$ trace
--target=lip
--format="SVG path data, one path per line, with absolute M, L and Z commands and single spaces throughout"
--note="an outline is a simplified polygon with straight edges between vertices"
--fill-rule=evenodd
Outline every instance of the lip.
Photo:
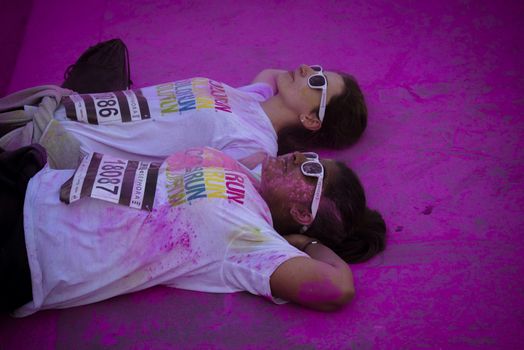
M 290 169 L 293 169 L 289 166 L 292 165 L 293 159 L 293 157 L 288 156 L 284 156 L 282 160 L 283 162 L 283 173 L 286 174 L 287 174 Z

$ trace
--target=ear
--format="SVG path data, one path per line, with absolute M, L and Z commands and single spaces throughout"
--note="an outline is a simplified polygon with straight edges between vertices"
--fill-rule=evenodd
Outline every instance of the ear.
M 299 119 L 300 117 L 300 121 L 304 127 L 305 128 L 311 131 L 316 131 L 320 129 L 321 127 L 321 123 L 315 113 L 310 113 L 308 114 L 300 114 Z
M 307 226 L 311 224 L 313 220 L 312 214 L 309 208 L 303 205 L 299 204 L 293 204 L 290 209 L 290 213 L 294 220 L 298 223 L 303 226 Z

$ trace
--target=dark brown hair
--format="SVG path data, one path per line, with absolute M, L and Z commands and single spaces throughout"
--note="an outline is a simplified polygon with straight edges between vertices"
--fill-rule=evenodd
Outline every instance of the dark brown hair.
M 284 129 L 278 134 L 279 154 L 284 154 L 294 151 L 302 151 L 314 148 L 342 149 L 355 143 L 361 136 L 367 125 L 367 109 L 364 97 L 360 88 L 355 78 L 350 75 L 343 73 L 339 73 L 342 77 L 344 82 L 345 88 L 341 94 L 332 97 L 326 108 L 326 112 L 320 129 L 316 131 L 311 131 L 304 128 L 302 126 Z M 318 108 L 314 112 L 318 113 Z
M 344 260 L 351 263 L 362 262 L 368 260 L 384 250 L 386 242 L 386 225 L 380 213 L 367 207 L 364 190 L 356 174 L 343 163 L 336 162 L 338 173 L 330 175 L 330 184 L 324 190 L 322 195 L 324 198 L 321 202 L 320 208 L 314 221 L 305 234 L 318 239 L 336 253 Z

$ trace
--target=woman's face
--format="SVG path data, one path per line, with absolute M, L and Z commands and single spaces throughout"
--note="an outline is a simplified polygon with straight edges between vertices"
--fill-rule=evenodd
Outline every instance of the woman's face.
M 290 220 L 288 214 L 291 207 L 295 204 L 302 204 L 308 211 L 310 209 L 318 179 L 314 177 L 306 176 L 301 172 L 301 164 L 307 160 L 300 151 L 284 155 L 275 158 L 269 156 L 263 164 L 261 183 L 259 191 L 271 210 L 274 222 L 277 227 L 280 221 Z M 331 180 L 330 176 L 334 175 L 336 166 L 332 160 L 320 160 L 324 168 L 324 177 L 323 188 L 326 188 Z
M 277 78 L 278 93 L 287 107 L 295 111 L 297 115 L 304 114 L 308 114 L 313 110 L 318 109 L 320 105 L 322 90 L 318 89 L 313 89 L 308 86 L 308 78 L 316 72 L 307 65 L 302 64 L 295 70 L 280 74 Z M 322 73 L 326 76 L 328 84 L 327 89 L 327 105 L 333 96 L 340 95 L 344 90 L 344 82 L 341 76 L 333 72 L 325 71 Z

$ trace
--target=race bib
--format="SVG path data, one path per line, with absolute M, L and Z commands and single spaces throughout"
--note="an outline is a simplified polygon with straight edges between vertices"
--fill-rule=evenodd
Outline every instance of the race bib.
M 64 97 L 63 102 L 65 107 L 66 115 L 69 119 L 89 124 L 108 124 L 123 123 L 142 120 L 151 118 L 148 103 L 140 90 L 135 91 L 129 90 L 123 91 L 92 94 L 75 94 Z
M 84 158 L 73 176 L 61 186 L 60 200 L 66 204 L 70 204 L 84 197 L 90 197 L 138 209 L 151 211 L 153 207 L 160 163 L 124 160 L 96 153 L 91 153 Z

